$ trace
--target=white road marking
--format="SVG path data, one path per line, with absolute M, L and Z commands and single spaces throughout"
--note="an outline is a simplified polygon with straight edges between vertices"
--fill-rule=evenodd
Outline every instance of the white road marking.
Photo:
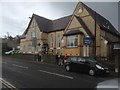
M 14 66 L 26 69 L 28 69 L 28 67 L 23 66 L 15 64 L 11 64 Z
M 15 90 L 19 90 L 17 88 L 2 78 L 0 78 L 0 80 L 3 84 L 4 85 L 8 88 Z
M 73 77 L 60 74 L 50 72 L 42 70 L 39 70 L 39 71 L 50 74 L 59 76 L 64 77 L 71 79 L 73 79 Z

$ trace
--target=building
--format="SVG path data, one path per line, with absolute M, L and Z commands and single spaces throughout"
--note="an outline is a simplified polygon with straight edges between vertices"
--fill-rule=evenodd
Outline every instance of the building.
M 55 55 L 57 53 L 62 53 L 63 55 L 67 54 L 68 56 L 72 56 L 91 57 L 98 57 L 106 59 L 104 60 L 110 59 L 113 53 L 115 43 L 116 44 L 120 45 L 120 34 L 113 26 L 109 21 L 87 6 L 84 3 L 80 2 L 79 2 L 76 7 L 72 15 L 71 15 L 54 20 L 50 20 L 40 16 L 33 14 L 29 24 L 27 28 L 23 34 L 20 42 L 21 52 L 24 53 L 30 53 L 32 54 L 36 52 L 42 51 L 46 54 L 51 54 Z
M 65 28 L 70 20 L 71 16 L 72 15 L 65 17 L 55 20 L 49 20 L 43 17 L 41 17 L 37 15 L 33 14 L 30 22 L 27 29 L 25 31 L 23 35 L 22 36 L 20 44 L 21 50 L 22 52 L 27 53 L 32 53 L 37 52 L 42 50 L 43 51 L 46 53 L 51 53 L 56 54 L 57 52 L 61 52 L 60 50 L 62 47 L 61 40 L 63 36 L 65 29 Z

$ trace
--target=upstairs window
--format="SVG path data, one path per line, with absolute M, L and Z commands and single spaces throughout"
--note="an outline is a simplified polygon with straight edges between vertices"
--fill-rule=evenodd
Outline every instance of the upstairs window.
M 53 34 L 51 34 L 50 39 L 50 45 L 52 49 L 53 47 Z
M 35 38 L 36 36 L 35 32 L 32 32 L 31 35 L 32 38 Z
M 36 37 L 36 33 L 34 32 L 31 33 L 32 45 L 34 47 L 36 47 L 37 42 Z
M 58 47 L 62 46 L 61 45 L 61 38 L 60 34 L 58 34 L 58 38 L 57 43 L 58 41 Z

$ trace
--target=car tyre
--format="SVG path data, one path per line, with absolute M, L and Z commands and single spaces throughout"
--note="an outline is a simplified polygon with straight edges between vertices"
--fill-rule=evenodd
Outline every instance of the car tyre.
M 68 66 L 67 64 L 65 68 L 66 70 L 67 71 L 71 71 L 69 64 Z
M 94 69 L 90 69 L 89 71 L 89 75 L 94 76 L 95 74 L 95 70 Z

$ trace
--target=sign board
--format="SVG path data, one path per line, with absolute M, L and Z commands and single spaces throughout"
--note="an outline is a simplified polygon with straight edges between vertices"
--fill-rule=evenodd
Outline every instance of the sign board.
M 84 40 L 84 45 L 90 45 L 92 41 L 93 40 L 89 37 L 85 37 Z

